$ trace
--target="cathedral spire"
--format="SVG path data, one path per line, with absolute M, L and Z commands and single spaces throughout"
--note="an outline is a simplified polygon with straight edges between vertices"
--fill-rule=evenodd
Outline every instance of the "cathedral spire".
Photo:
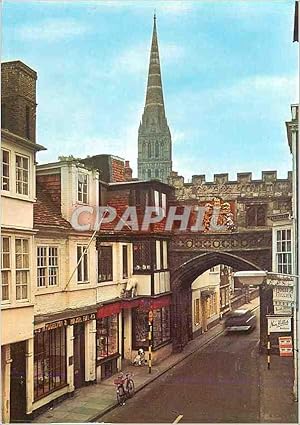
M 153 27 L 148 76 L 145 105 L 144 110 L 138 131 L 138 178 L 144 180 L 158 179 L 167 184 L 172 168 L 172 139 L 165 112 L 159 55 L 156 19 L 156 15 L 154 12 L 153 23 Z
M 145 109 L 149 107 L 156 106 L 158 105 L 164 108 L 163 92 L 162 87 L 161 75 L 159 55 L 158 42 L 157 35 L 156 18 L 156 14 L 154 13 L 153 31 L 151 47 L 150 56 L 148 77 L 147 90 L 146 96 Z

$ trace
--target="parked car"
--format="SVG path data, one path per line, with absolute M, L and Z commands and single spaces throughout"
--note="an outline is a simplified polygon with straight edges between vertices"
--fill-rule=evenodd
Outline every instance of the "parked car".
M 238 309 L 229 313 L 225 320 L 224 329 L 225 327 L 225 332 L 244 331 L 251 331 L 255 329 L 257 320 L 255 314 L 249 310 L 245 309 Z

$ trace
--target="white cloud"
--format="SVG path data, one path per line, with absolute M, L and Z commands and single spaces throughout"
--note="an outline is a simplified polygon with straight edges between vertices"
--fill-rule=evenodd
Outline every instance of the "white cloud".
M 88 27 L 84 26 L 73 19 L 61 19 L 58 18 L 54 19 L 46 19 L 38 23 L 32 23 L 29 25 L 21 25 L 15 29 L 15 32 L 20 39 L 28 41 L 36 40 L 45 41 L 56 41 L 72 37 L 79 36 L 89 31 Z

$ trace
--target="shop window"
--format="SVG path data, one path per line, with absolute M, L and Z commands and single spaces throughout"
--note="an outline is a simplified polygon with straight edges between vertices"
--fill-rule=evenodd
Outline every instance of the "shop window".
M 195 325 L 199 325 L 200 321 L 200 299 L 198 298 L 194 300 L 194 323 Z
M 29 180 L 28 182 L 29 174 L 29 158 L 20 155 L 16 155 L 16 193 L 24 195 L 28 195 L 29 187 Z
M 10 156 L 9 151 L 7 151 L 3 149 L 1 149 L 1 156 L 2 154 L 1 160 L 2 164 L 1 185 L 2 190 L 9 191 L 10 189 Z
M 78 173 L 78 183 L 77 198 L 78 202 L 87 203 L 88 201 L 88 174 Z
M 153 336 L 152 334 L 153 342 L 153 348 L 156 348 L 170 340 L 170 307 L 166 306 L 158 309 L 153 309 Z M 132 329 L 133 341 L 133 349 L 137 349 L 142 348 L 146 349 L 149 345 L 148 334 L 149 325 L 148 324 L 148 312 L 138 309 L 132 309 L 133 313 Z
M 100 246 L 98 252 L 98 282 L 111 281 L 113 278 L 113 259 L 112 246 Z
M 150 241 L 141 241 L 137 242 L 133 242 L 133 255 L 134 271 L 142 272 L 146 272 L 151 270 L 151 245 Z
M 122 248 L 123 265 L 123 269 L 122 274 L 123 279 L 128 278 L 128 247 L 127 245 L 123 245 Z
M 148 179 L 151 179 L 151 169 L 148 169 L 147 173 Z
M 155 348 L 164 343 L 170 340 L 170 308 L 171 307 L 167 306 L 165 307 L 161 307 L 163 308 L 153 310 L 153 347 Z
M 148 336 L 148 312 L 146 312 L 142 310 L 137 309 L 133 309 L 132 312 L 132 325 L 133 345 L 133 349 L 137 349 L 142 348 L 146 349 L 149 345 Z
M 9 301 L 10 297 L 10 291 L 11 273 L 10 250 L 10 238 L 8 237 L 2 237 L 1 240 L 1 275 L 2 287 L 2 301 Z
M 264 205 L 251 205 L 246 208 L 246 222 L 247 226 L 265 226 L 266 224 L 266 206 Z
M 77 248 L 77 265 L 78 263 L 77 272 L 77 282 L 80 283 L 87 283 L 88 281 L 88 259 L 87 246 L 83 245 L 78 245 Z
M 292 264 L 291 241 L 291 229 L 285 229 L 283 230 L 277 230 L 276 247 L 276 263 L 278 273 L 283 273 L 292 274 Z
M 52 330 L 36 333 L 34 337 L 34 399 L 40 398 L 61 387 L 67 383 L 66 372 L 66 327 L 61 327 Z
M 16 269 L 16 300 L 27 300 L 28 296 L 29 272 L 29 243 L 28 239 L 15 239 L 15 247 Z
M 58 285 L 58 248 L 56 247 L 39 246 L 37 249 L 37 287 L 43 287 L 54 286 Z
M 110 356 L 118 354 L 118 315 L 114 313 L 114 315 L 99 319 L 97 319 L 97 361 L 100 361 Z

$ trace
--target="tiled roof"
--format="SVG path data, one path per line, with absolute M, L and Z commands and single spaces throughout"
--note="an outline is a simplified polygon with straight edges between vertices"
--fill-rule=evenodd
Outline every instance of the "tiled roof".
M 71 227 L 70 223 L 63 218 L 61 214 L 60 207 L 53 202 L 50 197 L 49 193 L 38 184 L 37 183 L 36 192 L 37 200 L 34 206 L 34 225 L 39 226 L 39 225 L 52 227 L 54 226 L 59 228 L 70 229 Z

